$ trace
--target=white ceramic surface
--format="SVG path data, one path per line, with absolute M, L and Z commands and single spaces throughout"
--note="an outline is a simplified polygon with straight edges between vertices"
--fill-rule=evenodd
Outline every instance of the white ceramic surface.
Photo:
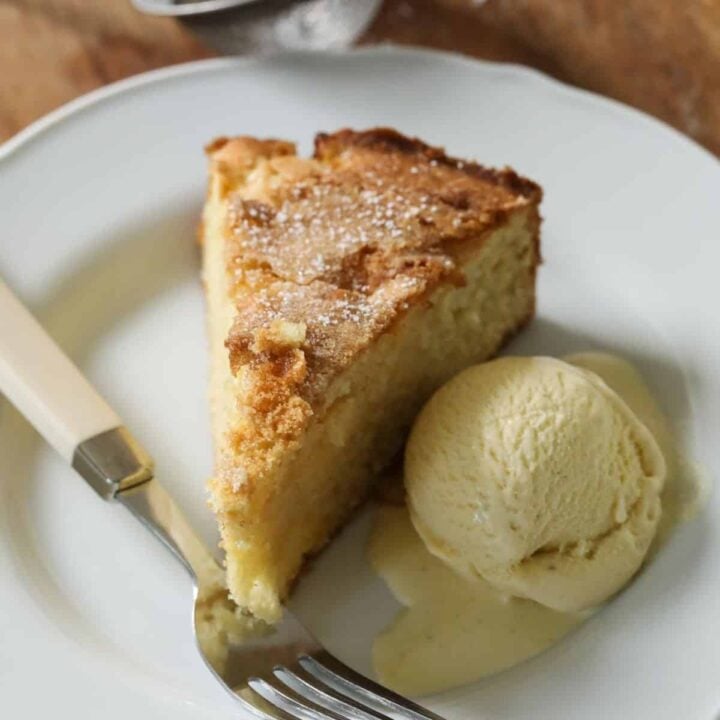
M 206 347 L 194 231 L 204 191 L 203 144 L 218 134 L 244 133 L 294 138 L 307 151 L 315 130 L 388 124 L 489 164 L 510 164 L 545 186 L 543 252 L 538 319 L 511 350 L 560 354 L 583 349 L 608 349 L 634 360 L 646 375 L 686 446 L 711 478 L 718 475 L 717 432 L 720 425 L 720 249 L 720 167 L 714 158 L 672 130 L 626 107 L 558 84 L 524 68 L 474 62 L 436 53 L 383 48 L 343 54 L 202 62 L 145 75 L 92 94 L 42 120 L 0 148 L 0 272 L 92 379 L 156 458 L 159 474 L 210 541 L 216 536 L 202 487 L 211 465 L 206 402 Z M 119 507 L 103 504 L 6 405 L 0 411 L 0 712 L 3 717 L 127 720 L 236 718 L 239 711 L 203 669 L 194 649 L 189 627 L 190 587 L 179 565 Z M 720 530 L 717 493 L 701 516 L 681 528 L 631 587 L 581 629 L 546 654 L 477 685 L 427 700 L 450 719 L 543 720 L 598 719 L 709 720 L 720 712 Z M 364 563 L 362 549 L 368 520 L 361 518 L 334 543 L 302 585 L 294 604 L 332 650 L 361 669 L 368 669 L 370 640 L 398 608 Z

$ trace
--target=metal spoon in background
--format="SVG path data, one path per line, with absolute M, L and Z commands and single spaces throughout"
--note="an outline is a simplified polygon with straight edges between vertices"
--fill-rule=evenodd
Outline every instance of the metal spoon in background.
M 155 15 L 175 16 L 200 37 L 203 42 L 223 54 L 260 54 L 282 50 L 321 49 L 341 48 L 351 45 L 371 23 L 382 0 L 131 0 L 133 5 L 142 12 Z

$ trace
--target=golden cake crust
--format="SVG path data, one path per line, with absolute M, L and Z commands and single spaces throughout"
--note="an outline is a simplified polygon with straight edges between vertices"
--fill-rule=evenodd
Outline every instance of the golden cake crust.
M 315 412 L 321 411 L 330 382 L 363 350 L 391 328 L 394 322 L 444 281 L 463 285 L 461 266 L 466 253 L 477 250 L 477 240 L 505 222 L 509 213 L 526 206 L 538 206 L 541 188 L 508 169 L 494 170 L 446 156 L 443 151 L 386 128 L 359 132 L 348 130 L 317 136 L 312 159 L 297 158 L 292 143 L 243 137 L 216 140 L 208 148 L 212 175 L 227 203 L 225 260 L 236 315 L 226 343 L 232 372 L 242 380 L 244 404 L 237 427 L 232 430 L 231 446 L 244 465 L 244 482 L 239 485 L 233 473 L 232 492 L 247 491 L 291 449 Z M 224 481 L 221 466 L 215 483 Z

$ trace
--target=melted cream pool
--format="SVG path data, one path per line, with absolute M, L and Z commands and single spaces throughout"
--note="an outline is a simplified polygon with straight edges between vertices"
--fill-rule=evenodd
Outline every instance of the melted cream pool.
M 387 630 L 375 639 L 373 657 L 376 674 L 382 683 L 404 694 L 417 696 L 435 692 L 474 681 L 484 676 L 512 666 L 551 645 L 582 621 L 583 616 L 558 613 L 531 601 L 500 595 L 484 582 L 469 583 L 429 553 L 413 527 L 405 507 L 383 506 L 379 511 L 369 550 L 372 563 L 398 600 L 407 607 Z
M 405 507 L 386 505 L 379 508 L 368 551 L 371 563 L 396 597 L 406 608 L 374 642 L 373 655 L 376 673 L 382 683 L 404 694 L 425 695 L 468 683 L 510 667 L 540 652 L 556 642 L 592 613 L 568 614 L 556 612 L 531 601 L 502 595 L 481 581 L 471 583 L 458 576 L 441 561 L 430 554 L 415 531 Z M 601 353 L 584 353 L 566 357 L 567 361 L 596 373 L 622 397 L 655 436 L 666 458 L 668 475 L 663 496 L 663 516 L 654 548 L 661 544 L 676 523 L 690 518 L 696 513 L 707 493 L 696 467 L 687 461 L 679 450 L 667 422 L 642 379 L 632 365 L 617 357 Z

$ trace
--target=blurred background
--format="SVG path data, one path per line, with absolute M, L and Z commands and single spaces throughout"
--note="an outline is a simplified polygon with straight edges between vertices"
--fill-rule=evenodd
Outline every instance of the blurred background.
M 266 52 L 282 47 L 328 47 L 389 42 L 447 49 L 478 58 L 519 63 L 534 67 L 564 81 L 627 102 L 670 123 L 715 153 L 720 155 L 720 0 L 295 0 L 258 0 L 243 7 L 200 16 L 173 17 L 143 13 L 137 7 L 163 12 L 176 12 L 171 0 L 0 0 L 0 141 L 5 140 L 32 121 L 65 102 L 92 89 L 147 70 L 216 55 Z

